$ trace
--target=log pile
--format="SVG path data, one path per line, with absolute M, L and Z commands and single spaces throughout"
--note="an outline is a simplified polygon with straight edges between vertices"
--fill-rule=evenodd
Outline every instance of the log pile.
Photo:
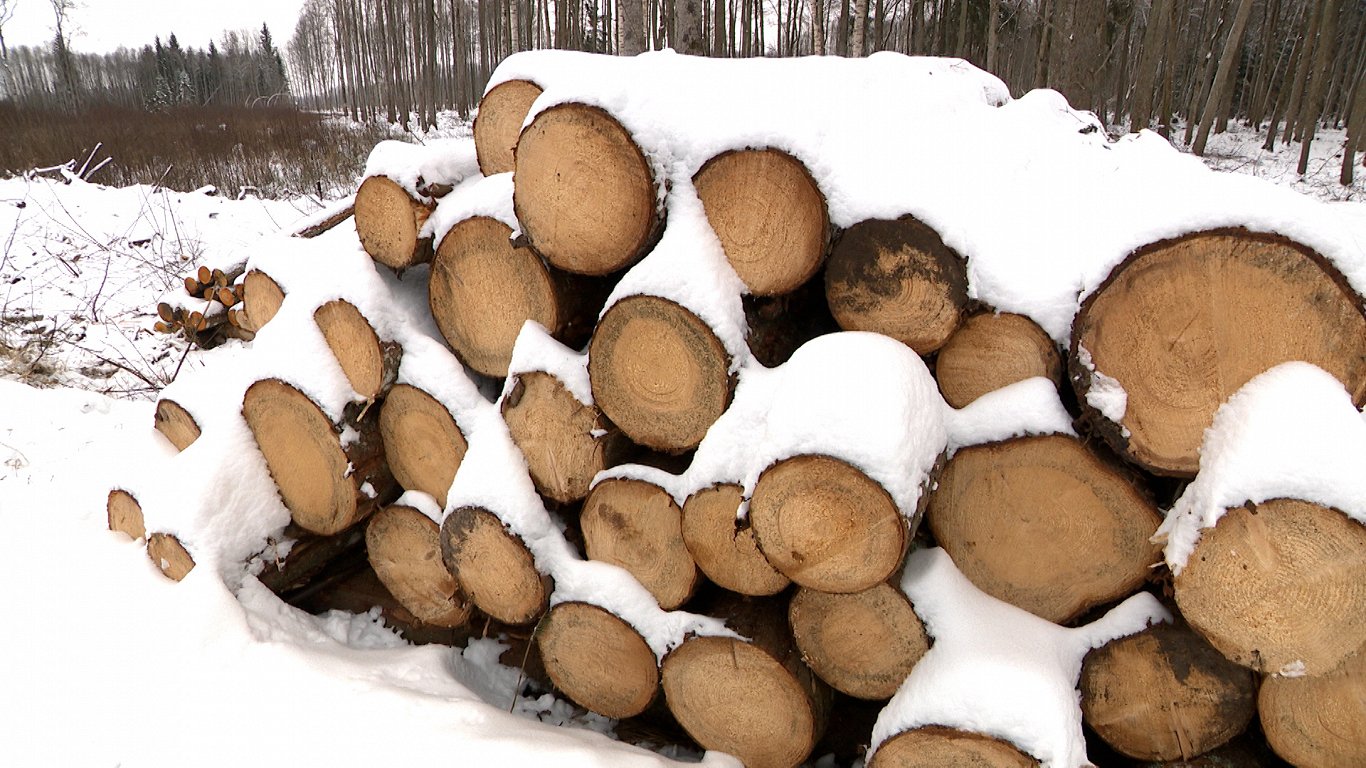
M 231 325 L 256 333 L 278 315 L 309 317 L 347 385 L 344 407 L 308 382 L 262 377 L 244 388 L 238 410 L 301 541 L 338 541 L 306 577 L 277 580 L 282 596 L 312 582 L 305 605 L 327 608 L 328 573 L 346 565 L 372 573 L 412 623 L 409 628 L 528 627 L 545 683 L 580 706 L 610 718 L 670 718 L 700 747 L 734 753 L 748 766 L 791 768 L 836 742 L 876 765 L 1036 765 L 1039 753 L 960 723 L 921 724 L 875 742 L 870 734 L 825 734 L 851 700 L 891 701 L 939 641 L 907 588 L 907 553 L 937 545 L 986 598 L 1078 632 L 1101 611 L 1139 593 L 1160 597 L 1178 621 L 1097 646 L 1080 670 L 1081 718 L 1113 749 L 1138 761 L 1185 761 L 1229 743 L 1258 715 L 1272 747 L 1287 759 L 1321 766 L 1362 760 L 1361 648 L 1366 642 L 1366 525 L 1309 499 L 1278 499 L 1230 508 L 1173 580 L 1153 539 L 1178 486 L 1201 470 L 1201 440 L 1221 404 L 1252 379 L 1285 360 L 1308 360 L 1338 379 L 1356 408 L 1366 400 L 1366 308 L 1331 260 L 1286 237 L 1230 228 L 1193 232 L 1135 249 L 1079 307 L 1066 349 L 1032 318 L 984 304 L 970 288 L 970 260 L 915 214 L 836 225 L 810 156 L 736 145 L 665 179 L 648 145 L 605 107 L 563 99 L 541 107 L 542 84 L 506 77 L 487 92 L 473 135 L 481 175 L 415 185 L 372 174 L 357 191 L 355 228 L 380 284 L 418 287 L 445 348 L 415 339 L 373 305 L 338 298 L 316 303 L 255 265 L 233 286 L 206 279 Z M 109 527 L 146 540 L 149 556 L 174 579 L 194 568 L 193 545 L 145 527 L 135 494 L 118 488 L 108 496 Z M 208 434 L 172 392 L 159 401 L 155 426 L 181 451 Z M 1040 383 L 1058 420 L 1033 427 L 1002 398 Z M 1342 700 L 1342 725 L 1325 724 L 1310 711 L 1318 700 Z M 482 380 L 502 393 L 493 404 L 469 395 Z M 1272 676 L 1299 663 L 1315 676 L 1300 680 Z M 698 275 L 670 271 L 686 251 Z M 686 286 L 662 285 L 658 275 L 682 275 Z M 1275 621 L 1274 643 L 1253 631 Z

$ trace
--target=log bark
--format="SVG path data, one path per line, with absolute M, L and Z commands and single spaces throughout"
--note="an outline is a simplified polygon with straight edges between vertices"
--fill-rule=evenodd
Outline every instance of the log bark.
M 1125 755 L 1143 760 L 1164 761 L 1192 759 L 1228 742 L 1244 730 L 1255 714 L 1257 677 L 1250 671 L 1229 661 L 1186 625 L 1158 624 L 1136 635 L 1118 639 L 1086 655 L 1080 679 L 1082 713 L 1087 724 L 1109 745 Z
M 497 516 L 485 509 L 467 506 L 455 509 L 448 514 L 441 526 L 441 546 L 443 561 L 470 600 L 482 612 L 503 623 L 521 625 L 533 623 L 545 613 L 553 587 L 549 577 L 538 571 L 533 554 L 518 537 L 504 526 Z
M 965 448 L 951 458 L 928 502 L 927 523 L 937 542 L 949 552 L 958 568 L 981 590 L 1050 621 L 1064 623 L 1097 606 L 1127 596 L 1139 587 L 1160 558 L 1159 547 L 1149 539 L 1162 520 L 1154 504 L 1136 488 L 1133 477 L 1118 463 L 1104 459 L 1071 436 L 1039 436 Z
M 200 437 L 201 431 L 196 421 L 190 413 L 176 401 L 163 397 L 158 399 L 154 413 L 154 427 L 165 436 L 178 451 L 182 451 Z
M 1028 318 L 1017 314 L 987 312 L 970 316 L 939 350 L 935 366 L 935 374 L 941 392 L 948 403 L 955 408 L 962 408 L 983 395 L 1014 383 L 1033 377 L 1045 377 L 1059 384 L 1063 379 L 1063 362 L 1058 347 L 1042 328 Z
M 1361 726 L 1366 720 L 1366 651 L 1359 650 L 1333 671 L 1314 677 L 1270 677 L 1263 682 L 1258 699 L 1258 706 L 1262 728 L 1273 750 L 1284 759 L 1298 766 L 1343 768 L 1366 765 L 1366 730 Z
M 481 173 L 485 176 L 514 171 L 515 162 L 514 153 L 522 127 L 532 104 L 542 94 L 542 89 L 534 83 L 526 80 L 509 80 L 492 88 L 482 97 L 473 126 L 473 135 L 478 163 Z
M 358 522 L 392 499 L 395 483 L 387 465 L 375 422 L 348 416 L 344 425 L 334 425 L 317 404 L 291 385 L 276 379 L 263 379 L 248 387 L 241 410 L 294 522 L 306 530 L 321 535 L 335 534 Z M 356 431 L 358 438 L 342 445 L 341 433 L 347 426 Z
M 606 309 L 590 340 L 588 365 L 594 401 L 602 411 L 632 441 L 660 452 L 678 454 L 696 447 L 710 427 L 729 404 L 733 386 L 728 353 L 711 328 L 693 312 L 669 300 L 652 296 L 639 295 L 627 297 Z
M 1230 660 L 1267 674 L 1301 671 L 1312 676 L 1329 672 L 1366 642 L 1366 527 L 1335 510 L 1298 500 L 1277 499 L 1228 510 L 1213 528 L 1205 530 L 1185 566 L 1175 578 L 1175 597 L 1187 621 Z
M 651 166 L 627 130 L 603 109 L 577 103 L 565 103 L 543 110 L 521 133 L 516 154 L 514 182 L 514 210 L 531 245 L 555 267 L 578 274 L 604 275 L 626 268 L 642 256 L 658 236 L 661 222 L 657 206 L 657 187 Z
M 853 697 L 871 700 L 888 699 L 895 693 L 916 663 L 929 649 L 930 641 L 922 623 L 904 594 L 892 584 L 881 583 L 859 593 L 833 594 L 804 588 L 797 591 L 791 601 L 788 615 L 796 644 L 804 660 L 818 676 L 836 690 Z
M 751 498 L 750 519 L 760 551 L 776 569 L 799 585 L 828 592 L 845 593 L 862 591 L 886 580 L 901 565 L 914 527 L 904 518 L 887 491 L 857 468 L 840 460 L 820 455 L 799 455 L 770 465 L 760 476 Z
M 787 294 L 807 282 L 819 270 L 828 249 L 831 231 L 825 198 L 802 161 L 777 149 L 727 151 L 708 160 L 692 178 L 710 225 L 719 239 L 729 263 L 752 294 L 762 296 Z
M 645 712 L 660 690 L 660 672 L 655 654 L 638 631 L 621 618 L 598 606 L 580 602 L 564 602 L 556 605 L 549 610 L 536 631 L 536 641 L 546 671 L 554 685 L 576 703 L 592 712 L 618 720 Z
M 868 763 L 869 768 L 939 768 L 943 766 L 972 766 L 976 768 L 1037 768 L 1039 762 L 1007 742 L 989 736 L 938 726 L 925 726 L 897 734 L 881 744 Z
M 541 370 L 516 375 L 511 388 L 501 402 L 501 411 L 512 438 L 526 459 L 530 476 L 540 494 L 559 503 L 565 504 L 581 500 L 588 495 L 591 482 L 598 473 L 619 462 L 615 460 L 626 447 L 619 431 L 604 417 L 596 406 L 582 403 L 553 375 Z
M 147 536 L 147 552 L 149 557 L 162 573 L 172 580 L 178 582 L 184 579 L 195 566 L 195 561 L 176 536 L 168 533 L 156 532 Z
M 296 604 L 300 597 L 318 589 L 320 583 L 335 579 L 339 572 L 348 572 L 355 565 L 364 561 L 364 533 L 360 526 L 354 526 L 334 535 L 320 536 L 312 534 L 291 523 L 281 536 L 292 541 L 282 557 L 279 542 L 269 542 L 267 548 L 252 559 L 262 563 L 257 579 L 286 603 Z
M 742 301 L 748 331 L 745 341 L 754 359 L 767 367 L 776 367 L 786 362 L 799 347 L 816 337 L 841 330 L 830 312 L 826 299 L 823 276 L 818 274 L 793 292 L 777 296 L 745 296 Z
M 141 507 L 136 499 L 130 492 L 120 489 L 114 489 L 109 492 L 106 503 L 108 527 L 111 531 L 122 532 L 135 541 L 146 537 L 145 523 Z
M 960 324 L 968 309 L 966 261 L 942 242 L 937 232 L 913 217 L 906 216 L 896 220 L 867 220 L 848 228 L 833 246 L 826 271 L 826 292 L 832 314 L 843 329 L 877 332 L 898 339 L 925 356 L 944 344 Z
M 367 400 L 373 401 L 383 396 L 396 380 L 402 352 L 401 348 L 397 343 L 380 339 L 369 322 L 352 303 L 338 299 L 322 304 L 314 311 L 313 318 L 353 390 Z
M 526 320 L 533 320 L 545 327 L 553 337 L 576 349 L 588 339 L 607 292 L 604 282 L 571 275 L 548 266 L 532 249 L 514 247 L 510 239 L 513 231 L 505 224 L 489 217 L 474 217 L 456 224 L 444 237 L 434 257 L 429 285 L 429 305 L 437 326 L 462 362 L 482 374 L 496 378 L 506 377 L 516 339 Z
M 730 591 L 749 596 L 772 596 L 785 589 L 792 582 L 771 565 L 758 548 L 753 529 L 747 522 L 741 523 L 737 518 L 737 512 L 742 500 L 742 487 L 734 484 L 720 484 L 694 493 L 686 501 L 682 509 L 682 537 L 697 566 L 711 581 Z
M 595 486 L 585 499 L 580 516 L 580 526 L 588 558 L 617 565 L 628 572 L 653 595 L 662 609 L 673 610 L 688 602 L 699 584 L 700 575 L 681 535 L 681 510 L 665 490 L 651 483 L 630 479 L 607 479 Z
M 379 429 L 388 462 L 396 480 L 404 489 L 424 492 L 431 496 L 444 508 L 451 484 L 468 447 L 462 432 L 447 408 L 425 391 L 411 385 L 399 383 L 391 389 L 379 410 Z
M 256 333 L 271 320 L 279 310 L 285 298 L 285 294 L 277 282 L 267 274 L 259 270 L 250 270 L 243 278 L 243 311 L 239 324 L 244 329 Z
M 371 176 L 363 181 L 356 194 L 355 223 L 362 246 L 372 259 L 398 272 L 413 266 L 430 261 L 432 254 L 431 236 L 422 237 L 421 230 L 435 206 L 414 198 L 401 186 L 387 177 Z
M 470 620 L 472 609 L 455 578 L 445 566 L 441 556 L 440 528 L 437 523 L 415 508 L 403 505 L 392 505 L 375 513 L 367 524 L 365 539 L 369 561 L 380 580 L 394 597 L 421 622 L 434 626 L 450 628 L 462 626 Z
M 830 691 L 807 668 L 793 645 L 780 602 L 768 600 L 753 601 L 736 598 L 708 608 L 707 614 L 725 617 L 729 627 L 750 640 L 699 636 L 689 637 L 662 660 L 662 681 L 668 707 L 685 730 L 704 748 L 726 752 L 737 757 L 747 768 L 793 768 L 804 761 L 823 732 L 829 717 Z
M 1152 244 L 1132 254 L 1083 305 L 1073 324 L 1070 374 L 1079 398 L 1098 432 L 1118 451 L 1154 473 L 1189 478 L 1197 471 L 1200 442 L 1218 407 L 1251 378 L 1284 361 L 1301 360 L 1315 364 L 1340 379 L 1359 408 L 1366 399 L 1366 315 L 1361 298 L 1351 291 L 1343 277 L 1321 256 L 1285 238 L 1239 230 L 1212 230 Z M 1111 379 L 1128 395 L 1122 417 L 1109 418 L 1089 399 Z

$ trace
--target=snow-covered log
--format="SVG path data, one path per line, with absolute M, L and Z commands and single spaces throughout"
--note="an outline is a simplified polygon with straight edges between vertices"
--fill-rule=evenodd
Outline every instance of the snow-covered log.
M 969 316 L 939 350 L 935 362 L 935 376 L 946 402 L 954 408 L 962 408 L 983 395 L 1019 381 L 1035 377 L 1044 377 L 1060 386 L 1063 380 L 1063 361 L 1056 344 L 1036 323 L 1021 314 L 982 312 Z
M 394 181 L 384 176 L 371 176 L 362 183 L 356 193 L 355 214 L 356 228 L 363 246 L 374 260 L 392 269 L 401 270 L 430 261 L 432 254 L 432 239 L 422 234 L 423 226 L 435 206 L 430 202 L 415 198 Z
M 503 623 L 518 625 L 533 623 L 546 612 L 553 587 L 552 579 L 538 570 L 535 558 L 521 538 L 507 528 L 495 513 L 475 506 L 462 506 L 447 513 L 441 525 L 441 552 L 446 566 L 476 607 L 484 613 Z
M 804 660 L 818 676 L 836 690 L 853 697 L 872 700 L 888 699 L 894 694 L 914 666 L 929 648 L 929 637 L 905 594 L 892 584 L 881 583 L 861 592 L 846 594 L 833 594 L 801 587 L 792 597 L 788 616 L 796 644 Z
M 154 415 L 154 427 L 166 437 L 177 450 L 183 450 L 201 436 L 201 429 L 191 413 L 180 404 L 171 399 L 163 397 L 158 399 Z
M 365 400 L 372 402 L 381 398 L 395 382 L 402 353 L 402 347 L 394 341 L 381 340 L 370 323 L 355 305 L 343 299 L 334 299 L 314 309 L 313 318 L 353 390 Z
M 410 503 L 397 503 L 375 512 L 366 527 L 365 542 L 369 561 L 380 580 L 399 602 L 424 624 L 449 628 L 462 626 L 470 620 L 472 607 L 465 598 L 458 583 L 442 562 L 439 524 L 431 516 L 440 512 L 429 496 L 423 502 L 411 494 L 406 497 Z
M 444 507 L 448 491 L 467 449 L 465 438 L 448 408 L 426 391 L 407 383 L 393 385 L 379 409 L 379 429 L 390 468 L 399 484 L 406 490 L 424 492 Z
M 254 332 L 258 331 L 274 318 L 285 298 L 285 293 L 277 281 L 264 271 L 257 269 L 251 269 L 242 278 L 243 301 L 237 325 L 246 330 Z
M 143 539 L 146 535 L 144 518 L 141 506 L 134 495 L 127 490 L 115 488 L 110 491 L 106 500 L 107 521 L 109 530 L 123 533 L 133 540 Z
M 593 478 L 612 464 L 620 446 L 626 442 L 617 430 L 593 404 L 583 402 L 552 372 L 533 370 L 510 374 L 499 406 L 512 437 L 526 460 L 529 472 L 538 492 L 556 503 L 569 503 L 581 500 L 588 495 Z
M 480 101 L 476 118 L 473 124 L 473 135 L 480 172 L 487 176 L 513 171 L 515 165 L 514 152 L 522 126 L 533 102 L 543 91 L 532 81 L 516 79 L 496 84 L 485 93 Z

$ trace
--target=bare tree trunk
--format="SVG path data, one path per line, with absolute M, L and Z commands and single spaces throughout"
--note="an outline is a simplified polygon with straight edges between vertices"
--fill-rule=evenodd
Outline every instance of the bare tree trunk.
M 1320 43 L 1318 33 L 1321 16 L 1318 10 L 1322 5 L 1316 4 L 1307 7 L 1306 20 L 1307 30 L 1303 38 L 1303 44 L 1295 70 L 1286 115 L 1286 122 L 1281 137 L 1282 143 L 1288 142 L 1293 134 L 1297 133 L 1297 123 L 1302 110 L 1302 103 L 1307 84 L 1311 75 L 1314 53 Z
M 867 56 L 865 32 L 868 0 L 854 0 L 853 27 L 850 45 L 850 55 L 856 57 Z
M 1058 0 L 1040 0 L 1038 12 L 1039 16 L 1039 26 L 1037 50 L 1033 82 L 1035 88 L 1047 88 L 1049 83 L 1049 70 L 1050 46 L 1052 37 L 1051 30 L 1055 13 L 1054 6 Z
M 1242 38 L 1252 11 L 1253 0 L 1240 0 L 1232 28 L 1226 40 L 1220 58 L 1217 72 L 1205 103 L 1193 149 L 1193 153 L 1203 157 L 1211 129 L 1217 118 L 1218 109 L 1225 100 L 1226 90 L 1231 94 L 1231 78 L 1242 42 Z
M 1130 110 L 1130 132 L 1136 132 L 1147 127 L 1151 118 L 1152 104 L 1156 77 L 1166 44 L 1167 32 L 1172 12 L 1172 0 L 1155 0 L 1151 10 L 1140 56 Z
M 1187 145 L 1191 144 L 1201 108 L 1206 102 L 1211 91 L 1216 70 L 1217 59 L 1214 52 L 1222 31 L 1226 25 L 1223 11 L 1228 5 L 1224 1 L 1218 14 L 1217 24 L 1204 50 L 1204 74 L 1200 81 L 1194 82 L 1190 101 L 1186 112 L 1187 122 L 1184 141 Z
M 1300 119 L 1301 127 L 1304 132 L 1297 172 L 1301 175 L 1306 174 L 1310 153 L 1310 148 L 1315 135 L 1318 121 L 1323 111 L 1326 87 L 1333 59 L 1332 50 L 1336 37 L 1337 4 L 1336 0 L 1321 0 L 1322 18 L 1321 24 L 1322 30 L 1314 74 L 1309 97 L 1306 101 Z
M 1263 35 L 1257 73 L 1252 88 L 1253 97 L 1247 117 L 1250 125 L 1259 129 L 1270 98 L 1271 85 L 1276 69 L 1271 63 L 1272 58 L 1271 53 L 1276 41 L 1274 35 L 1279 18 L 1280 0 L 1269 0 L 1263 22 Z
M 989 0 L 988 11 L 987 49 L 985 59 L 985 69 L 993 74 L 997 73 L 998 65 L 999 31 L 1000 21 L 1000 0 Z
M 1355 153 L 1366 146 L 1362 139 L 1362 134 L 1366 127 L 1366 80 L 1363 76 L 1363 70 L 1358 68 L 1353 94 L 1353 105 L 1349 115 L 1346 140 L 1344 146 L 1344 154 L 1340 176 L 1340 183 L 1344 186 L 1350 186 L 1354 181 Z
M 626 56 L 636 55 L 646 50 L 645 45 L 644 8 L 641 0 L 619 0 L 618 6 L 620 35 L 619 54 Z

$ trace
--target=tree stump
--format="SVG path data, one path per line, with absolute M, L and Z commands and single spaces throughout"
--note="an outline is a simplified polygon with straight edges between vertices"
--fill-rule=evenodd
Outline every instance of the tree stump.
M 1325 258 L 1283 237 L 1225 229 L 1198 233 L 1149 245 L 1129 256 L 1083 304 L 1072 327 L 1071 374 L 1079 399 L 1098 425 L 1096 431 L 1121 453 L 1154 473 L 1191 478 L 1198 470 L 1200 442 L 1218 407 L 1253 377 L 1283 362 L 1302 359 L 1339 378 L 1359 408 L 1366 399 L 1366 314 L 1361 300 Z M 1112 394 L 1119 387 L 1127 397 L 1121 415 L 1113 405 L 1101 408 L 1092 393 Z
M 398 343 L 381 341 L 369 322 L 353 304 L 338 298 L 319 306 L 314 312 L 314 320 L 354 391 L 365 399 L 373 401 L 381 397 L 396 379 L 402 351 Z
M 108 527 L 110 531 L 122 532 L 134 540 L 146 538 L 146 533 L 143 513 L 140 505 L 134 496 L 127 491 L 120 489 L 114 489 L 109 492 L 106 503 Z
M 595 406 L 583 404 L 559 380 L 548 372 L 532 371 L 517 375 L 511 389 L 501 402 L 501 410 L 512 438 L 526 459 L 530 475 L 539 493 L 559 503 L 570 503 L 586 498 L 592 480 L 598 473 L 615 463 L 612 459 L 619 452 L 620 434 Z
M 729 355 L 711 328 L 694 313 L 669 299 L 637 294 L 615 303 L 604 312 L 590 341 L 588 366 L 594 400 L 603 413 L 634 442 L 657 451 L 676 454 L 695 448 L 729 404 L 732 391 Z
M 1057 383 L 1062 381 L 1063 367 L 1061 356 L 1055 343 L 1038 325 L 1028 318 L 1017 314 L 987 312 L 970 316 L 939 350 L 935 365 L 935 375 L 944 398 L 953 408 L 963 408 L 982 395 L 1032 377 L 1045 377 Z
M 404 505 L 392 505 L 376 512 L 367 524 L 365 540 L 369 561 L 381 581 L 393 596 L 422 623 L 451 629 L 468 623 L 472 611 L 456 580 L 445 566 L 441 554 L 440 529 L 437 523 L 415 508 Z
M 332 535 L 358 522 L 390 499 L 395 485 L 386 463 L 378 430 L 372 421 L 346 420 L 359 437 L 343 446 L 341 440 L 342 427 L 333 424 L 318 405 L 294 387 L 277 379 L 264 379 L 248 387 L 241 411 L 266 461 L 269 471 L 294 522 L 304 529 L 320 535 Z
M 848 228 L 834 245 L 826 269 L 826 294 L 832 314 L 842 329 L 878 332 L 901 341 L 923 356 L 935 351 L 947 341 L 960 324 L 968 308 L 966 265 L 962 257 L 944 244 L 936 232 L 913 217 L 906 216 L 896 220 L 867 220 Z
M 927 522 L 938 543 L 947 550 L 962 573 L 984 592 L 1053 622 L 1064 623 L 1097 606 L 1123 597 L 1138 589 L 1160 557 L 1159 548 L 1149 540 L 1162 520 L 1154 504 L 1140 493 L 1124 468 L 1093 453 L 1074 437 L 1055 435 L 1024 438 L 960 449 L 948 463 L 928 503 Z
M 506 528 L 497 516 L 485 509 L 467 506 L 455 509 L 447 515 L 441 526 L 441 545 L 443 560 L 469 599 L 482 612 L 505 624 L 520 625 L 535 622 L 547 609 L 552 587 L 549 577 L 538 571 L 533 554 L 518 537 Z
M 737 520 L 737 512 L 742 499 L 742 488 L 734 484 L 720 484 L 696 492 L 687 499 L 682 509 L 681 533 L 686 546 L 700 570 L 713 582 L 730 591 L 749 596 L 766 596 L 778 594 L 792 581 L 775 569 L 759 550 L 752 527 Z
M 149 557 L 162 573 L 172 580 L 178 582 L 183 580 L 195 566 L 195 561 L 178 539 L 173 534 L 157 532 L 147 536 L 147 552 Z
M 1314 676 L 1331 671 L 1366 642 L 1366 532 L 1366 527 L 1337 511 L 1300 500 L 1276 499 L 1228 510 L 1213 528 L 1204 530 L 1187 563 L 1175 579 L 1175 597 L 1187 621 L 1229 659 L 1264 674 L 1301 672 Z
M 399 272 L 412 266 L 428 262 L 432 255 L 431 236 L 422 236 L 422 228 L 435 206 L 414 198 L 400 185 L 385 176 L 371 176 L 363 181 L 357 192 L 354 212 L 356 229 L 363 248 L 375 261 Z
M 185 408 L 175 401 L 161 396 L 157 402 L 154 414 L 154 425 L 178 451 L 182 451 L 200 437 L 201 431 L 195 419 Z
M 929 649 L 930 641 L 922 623 L 904 594 L 894 586 L 883 582 L 861 592 L 846 594 L 833 594 L 802 588 L 792 598 L 788 615 L 796 644 L 804 660 L 818 676 L 836 690 L 853 697 L 871 700 L 888 699 L 896 692 L 915 664 Z
M 788 153 L 774 149 L 726 151 L 708 160 L 692 178 L 709 223 L 720 241 L 728 262 L 753 295 L 765 296 L 785 294 L 797 289 L 815 274 L 824 260 L 831 235 L 825 198 L 803 163 Z
M 482 96 L 473 125 L 473 135 L 479 168 L 484 177 L 514 171 L 515 160 L 514 153 L 523 124 L 532 104 L 542 94 L 542 89 L 534 83 L 526 80 L 509 80 L 495 86 Z
M 838 459 L 819 455 L 800 455 L 775 463 L 761 474 L 751 497 L 750 518 L 760 551 L 774 567 L 797 584 L 822 591 L 839 593 L 860 592 L 886 580 L 901 564 L 913 531 L 886 490 L 858 469 Z
M 247 272 L 243 278 L 243 310 L 238 323 L 246 330 L 256 332 L 266 325 L 278 312 L 283 303 L 285 295 L 278 283 L 266 273 L 259 270 L 252 270 Z
M 578 274 L 604 275 L 621 270 L 642 257 L 657 236 L 660 225 L 656 182 L 650 164 L 627 130 L 603 109 L 579 103 L 564 103 L 542 110 L 520 134 L 515 155 L 514 206 L 516 216 L 531 245 L 555 267 Z
M 667 611 L 677 609 L 692 596 L 700 581 L 698 570 L 683 541 L 681 530 L 681 510 L 666 491 L 652 483 L 630 479 L 606 479 L 593 488 L 584 502 L 580 517 L 580 525 L 588 558 L 616 565 L 631 573 L 655 598 L 661 608 Z
M 868 762 L 869 768 L 940 768 L 944 766 L 970 766 L 974 768 L 1037 768 L 1039 762 L 1007 742 L 984 735 L 938 726 L 925 726 L 897 734 L 883 742 Z
M 1263 682 L 1258 699 L 1261 725 L 1268 741 L 1277 754 L 1295 765 L 1310 768 L 1343 768 L 1366 765 L 1366 664 L 1366 652 L 1359 650 L 1339 667 L 1320 676 L 1291 678 L 1271 677 Z
M 1123 754 L 1142 760 L 1168 761 L 1190 759 L 1225 744 L 1244 730 L 1254 715 L 1257 679 L 1250 671 L 1227 660 L 1190 628 L 1183 625 L 1158 624 L 1138 634 L 1115 640 L 1087 655 L 1080 678 L 1081 704 L 1086 723 L 1109 745 Z
M 379 410 L 379 429 L 388 462 L 396 480 L 404 489 L 421 491 L 433 497 L 443 509 L 456 472 L 468 448 L 465 438 L 448 409 L 428 393 L 414 386 L 400 383 L 392 387 Z
M 538 626 L 536 640 L 547 673 L 555 686 L 577 704 L 597 714 L 617 719 L 632 717 L 645 711 L 655 698 L 660 688 L 660 673 L 654 653 L 639 632 L 621 618 L 598 606 L 580 602 L 563 602 L 552 607 Z

